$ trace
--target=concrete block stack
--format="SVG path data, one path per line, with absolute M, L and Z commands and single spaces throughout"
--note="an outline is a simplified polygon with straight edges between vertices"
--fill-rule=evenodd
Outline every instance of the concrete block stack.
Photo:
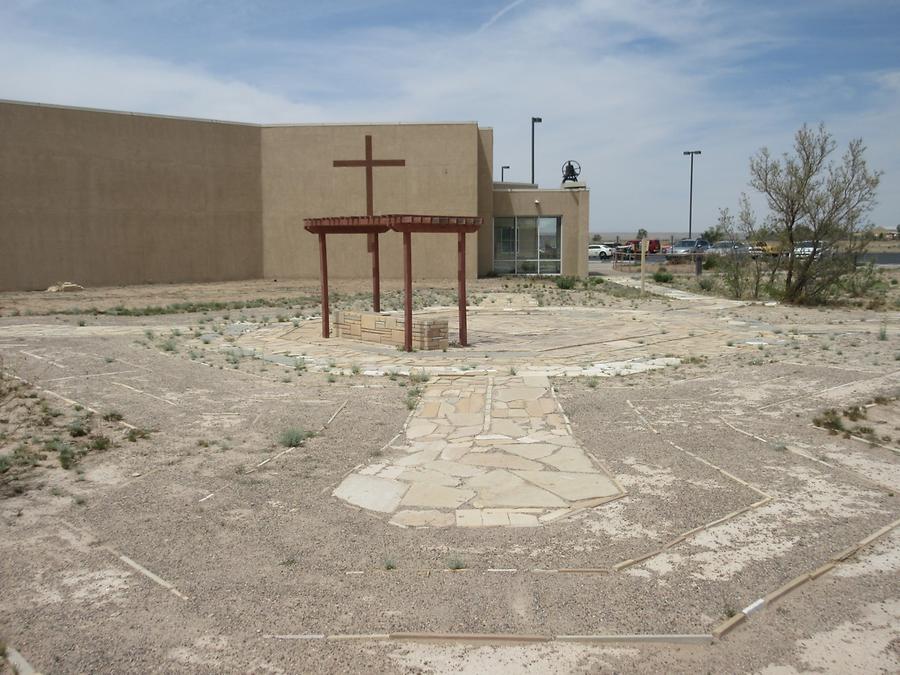
M 339 310 L 333 314 L 333 328 L 335 336 L 350 339 L 402 347 L 404 343 L 404 318 L 400 316 Z M 447 349 L 449 340 L 448 329 L 448 321 L 444 319 L 430 318 L 426 319 L 413 319 L 412 336 L 413 348 L 419 350 Z

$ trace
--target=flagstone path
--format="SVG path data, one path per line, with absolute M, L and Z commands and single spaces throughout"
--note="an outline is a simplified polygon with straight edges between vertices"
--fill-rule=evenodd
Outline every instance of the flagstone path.
M 624 495 L 624 491 L 603 467 L 578 444 L 546 376 L 468 376 L 437 377 L 428 384 L 398 444 L 390 446 L 390 453 L 349 474 L 333 492 L 336 497 L 361 508 L 390 515 L 390 523 L 401 527 L 487 527 L 491 526 L 536 527 L 587 508 L 592 508 Z

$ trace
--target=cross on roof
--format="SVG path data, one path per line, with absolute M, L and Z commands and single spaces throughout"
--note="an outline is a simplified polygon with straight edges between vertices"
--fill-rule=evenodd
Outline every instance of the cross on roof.
M 373 183 L 373 167 L 380 166 L 405 166 L 405 159 L 373 159 L 372 140 L 372 135 L 365 135 L 365 159 L 359 160 L 333 160 L 333 167 L 365 167 L 366 171 L 366 188 L 367 208 L 366 215 L 370 216 L 374 216 Z

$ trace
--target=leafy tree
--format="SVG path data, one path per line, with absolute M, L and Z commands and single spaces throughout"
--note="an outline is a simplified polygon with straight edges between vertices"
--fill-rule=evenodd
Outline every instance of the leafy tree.
M 815 130 L 805 125 L 795 133 L 793 154 L 784 153 L 781 158 L 774 158 L 766 147 L 750 159 L 751 186 L 764 196 L 769 210 L 765 224 L 782 246 L 783 258 L 773 262 L 770 278 L 773 286 L 781 267 L 784 275 L 780 294 L 786 302 L 813 304 L 826 301 L 840 290 L 842 276 L 857 273 L 857 261 L 871 239 L 872 226 L 862 219 L 876 204 L 876 192 L 882 172 L 869 170 L 864 155 L 866 149 L 861 139 L 853 139 L 838 163 L 832 160 L 837 143 L 822 123 Z M 795 247 L 801 241 L 811 241 L 811 254 L 801 254 Z M 752 222 L 744 224 L 752 229 L 758 229 L 752 216 Z
M 636 239 L 640 240 L 644 239 L 648 237 L 648 233 L 646 229 L 644 228 L 640 228 L 637 232 L 637 234 Z
M 728 236 L 730 236 L 729 232 L 722 223 L 722 213 L 720 209 L 720 219 L 715 226 L 708 227 L 701 235 L 701 238 L 711 243 L 715 243 L 724 239 Z

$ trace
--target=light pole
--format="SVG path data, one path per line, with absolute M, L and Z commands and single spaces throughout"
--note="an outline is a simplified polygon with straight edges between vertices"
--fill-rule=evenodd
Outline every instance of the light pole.
M 690 181 L 689 204 L 689 225 L 688 238 L 691 239 L 692 225 L 692 198 L 693 176 L 693 171 L 694 155 L 701 155 L 701 150 L 683 151 L 683 155 L 689 155 L 691 160 L 690 169 Z
M 534 184 L 535 179 L 534 172 L 534 152 L 535 130 L 535 123 L 542 123 L 542 117 L 532 117 L 531 120 L 531 184 Z
M 501 182 L 505 182 L 505 170 L 509 169 L 511 167 L 508 165 L 503 165 L 501 168 Z

